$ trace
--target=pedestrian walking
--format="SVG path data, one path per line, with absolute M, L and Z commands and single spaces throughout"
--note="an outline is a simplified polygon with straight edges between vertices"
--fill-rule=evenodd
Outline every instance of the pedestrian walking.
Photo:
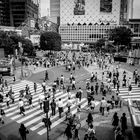
M 86 123 L 87 121 L 88 126 L 92 125 L 93 121 L 93 117 L 91 113 L 89 113 L 87 117 Z
M 19 99 L 19 104 L 18 104 L 20 109 L 20 113 L 18 114 L 23 114 L 25 117 L 25 112 L 24 114 L 25 110 L 24 107 L 24 103 L 22 99 Z
M 95 92 L 97 96 L 98 94 L 98 92 L 99 86 L 97 82 L 95 86 Z
M 76 85 L 75 87 L 76 82 L 74 77 L 73 76 L 72 83 L 72 90 L 76 90 Z
M 64 136 L 65 134 L 67 138 L 67 140 L 70 140 L 72 137 L 72 131 L 71 133 L 72 129 L 71 131 L 71 126 L 72 125 L 68 124 L 64 132 Z
M 122 132 L 124 134 L 127 128 L 127 120 L 126 115 L 127 114 L 123 113 L 121 119 L 120 118 Z
M 63 111 L 63 101 L 60 99 L 62 98 L 60 98 L 57 105 L 58 107 L 59 114 L 59 118 L 61 118 L 61 114 Z
M 26 135 L 29 134 L 29 130 L 23 125 L 25 124 L 21 124 L 19 129 L 19 133 L 20 135 L 22 140 L 26 140 Z
M 114 126 L 113 130 L 116 130 L 117 126 L 118 128 L 119 122 L 119 118 L 117 114 L 117 112 L 115 112 L 112 119 L 112 125 Z
M 102 116 L 104 116 L 104 112 L 106 107 L 107 107 L 107 102 L 103 96 L 100 104 Z
M 89 140 L 97 140 L 95 134 L 95 130 L 92 124 L 91 124 L 88 129 L 86 133 L 87 133 L 88 139 Z
M 73 100 L 72 102 L 71 98 L 68 98 L 67 104 L 68 110 L 69 112 L 70 110 L 71 105 L 72 107 Z
M 76 94 L 76 98 L 80 100 L 81 101 L 83 90 L 82 92 L 81 87 L 79 87 L 79 89 Z
M 45 79 L 42 84 L 42 92 L 46 93 L 45 92 L 46 90 L 46 84 Z
M 45 98 L 43 94 L 40 94 L 38 98 L 39 100 L 40 109 L 42 110 L 42 105 Z
M 95 104 L 96 106 L 95 101 L 93 97 L 91 100 L 91 106 L 90 107 L 93 114 L 95 106 Z
M 56 109 L 56 103 L 54 99 L 53 99 L 50 105 L 51 105 L 52 115 L 53 117 L 55 115 Z
M 37 85 L 38 84 L 34 83 L 34 90 L 35 94 L 37 90 Z
M 6 94 L 6 104 L 8 109 L 10 107 L 9 102 L 10 104 L 10 98 L 8 94 Z

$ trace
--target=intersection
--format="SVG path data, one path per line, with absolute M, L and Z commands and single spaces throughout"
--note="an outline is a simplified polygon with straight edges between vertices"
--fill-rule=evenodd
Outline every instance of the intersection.
M 6 115 L 5 116 L 6 120 L 8 120 L 9 124 L 13 123 L 14 126 L 18 127 L 20 123 L 24 123 L 26 127 L 30 130 L 31 134 L 35 134 L 35 138 L 39 139 L 41 135 L 42 139 L 46 138 L 46 134 L 47 130 L 42 121 L 42 119 L 45 115 L 43 111 L 39 109 L 38 96 L 43 93 L 42 92 L 42 87 L 41 83 L 37 82 L 37 91 L 35 94 L 33 87 L 34 81 L 31 81 L 29 77 L 29 79 L 22 80 L 12 85 L 12 88 L 15 93 L 15 102 L 14 104 L 10 104 L 10 108 L 5 107 L 5 103 L 3 103 Z M 56 104 L 58 100 L 61 97 L 64 103 L 64 111 L 62 116 L 63 117 L 59 119 L 58 114 L 58 109 L 56 109 L 56 115 L 52 117 L 51 116 L 52 125 L 52 129 L 50 133 L 50 135 L 52 138 L 52 140 L 57 138 L 55 136 L 54 139 L 52 135 L 56 133 L 59 129 L 60 128 L 64 129 L 65 125 L 65 113 L 67 110 L 66 104 L 68 96 L 66 92 L 62 90 L 57 90 L 55 95 L 56 99 Z M 24 89 L 27 84 L 29 85 L 31 94 L 33 95 L 33 106 L 35 106 L 31 109 L 30 110 L 28 106 L 25 106 L 25 117 L 19 114 L 18 102 L 20 97 L 19 96 L 19 91 Z M 128 95 L 128 89 L 126 88 L 120 88 L 120 92 L 119 94 L 122 98 L 122 99 L 126 100 L 129 98 L 140 98 L 140 96 L 138 93 L 140 90 L 139 86 L 138 88 L 133 82 L 132 84 L 132 91 L 130 95 Z M 94 64 L 95 65 L 89 67 L 88 70 L 85 68 L 89 73 L 85 74 L 80 73 L 81 77 L 83 76 L 83 81 L 87 80 L 88 82 L 91 71 L 97 71 L 98 73 L 98 80 L 101 80 L 101 70 L 99 70 L 97 66 Z M 80 118 L 81 123 L 81 127 L 85 128 L 86 122 L 86 116 L 85 111 L 81 112 L 81 120 Z M 81 103 L 81 108 L 86 111 L 87 106 L 87 102 L 86 95 L 83 95 L 83 97 Z M 96 122 L 94 123 L 96 127 L 100 126 L 100 124 L 109 123 L 110 121 L 111 120 L 106 121 L 102 120 L 103 121 Z M 73 104 L 71 108 L 72 112 L 73 115 L 77 112 L 76 105 L 77 104 Z M 98 98 L 94 98 L 96 99 L 96 105 L 98 109 L 99 107 L 100 102 Z M 81 78 L 77 76 L 80 80 L 77 80 L 78 86 L 82 84 L 81 82 Z M 100 114 L 95 114 L 94 117 L 96 119 L 100 118 Z M 73 101 L 74 103 L 75 91 L 72 91 L 72 95 Z M 111 114 L 112 113 L 116 111 L 119 111 L 119 109 L 115 110 L 111 110 Z M 46 89 L 51 89 L 52 87 L 50 86 L 46 86 Z M 6 125 L 8 125 L 8 124 L 4 124 L 5 130 L 7 129 Z M 133 76 L 131 72 L 129 72 L 129 76 Z M 112 91 L 113 91 L 117 90 L 112 87 Z M 35 73 L 36 74 L 40 74 L 40 71 Z M 51 96 L 52 98 L 53 94 L 51 91 Z M 123 72 L 123 69 L 120 69 L 121 72 Z M 2 125 L 1 127 L 0 129 L 2 129 Z M 106 81 L 103 82 L 106 83 Z M 50 116 L 50 111 L 49 114 Z

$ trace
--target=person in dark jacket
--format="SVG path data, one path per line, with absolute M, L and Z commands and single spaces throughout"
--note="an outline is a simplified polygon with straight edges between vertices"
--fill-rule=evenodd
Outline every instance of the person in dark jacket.
M 127 128 L 127 120 L 126 115 L 127 114 L 123 113 L 121 119 L 120 118 L 122 132 L 125 133 L 125 131 Z
M 50 105 L 51 105 L 52 115 L 53 117 L 55 115 L 56 109 L 56 103 L 54 99 L 53 99 Z
M 72 126 L 68 125 L 67 126 L 64 133 L 67 137 L 67 140 L 70 140 L 72 137 L 71 127 Z
M 87 121 L 88 125 L 88 126 L 92 124 L 93 120 L 92 114 L 90 112 L 87 117 L 86 123 Z
M 115 131 L 119 123 L 119 118 L 117 114 L 117 112 L 115 112 L 113 116 L 112 123 L 113 127 L 114 125 L 114 129 Z
M 26 136 L 29 132 L 25 126 L 23 125 L 25 124 L 21 124 L 19 130 L 20 135 L 22 140 L 26 140 Z

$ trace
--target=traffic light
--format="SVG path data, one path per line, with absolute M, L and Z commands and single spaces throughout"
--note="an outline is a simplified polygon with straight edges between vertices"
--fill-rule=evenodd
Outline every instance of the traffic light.
M 45 113 L 49 112 L 49 100 L 46 100 L 43 102 L 44 106 L 43 105 L 44 111 Z

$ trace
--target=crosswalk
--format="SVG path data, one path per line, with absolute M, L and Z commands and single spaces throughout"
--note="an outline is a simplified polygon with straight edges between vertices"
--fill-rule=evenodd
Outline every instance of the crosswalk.
M 126 101 L 129 99 L 137 99 L 139 98 L 140 100 L 140 86 L 139 88 L 137 84 L 136 86 L 133 80 L 132 83 L 132 90 L 130 94 L 129 95 L 128 88 L 129 87 L 124 88 L 126 87 L 120 87 L 119 91 L 120 90 L 119 96 Z M 97 72 L 98 76 L 98 80 L 104 81 L 103 82 L 104 84 L 108 84 L 106 79 L 105 77 L 107 76 L 104 76 L 103 80 L 102 77 L 102 70 L 98 68 L 97 64 L 95 62 L 94 67 L 92 66 L 87 69 L 88 68 L 86 68 L 91 74 L 92 70 L 93 72 Z M 120 75 L 119 78 L 121 82 L 123 77 L 123 75 L 122 77 L 124 69 L 120 68 L 119 71 Z M 125 70 L 127 74 L 126 78 L 127 80 L 130 76 L 132 79 L 132 74 L 133 76 L 132 72 Z M 111 89 L 112 91 L 116 91 L 113 86 L 111 82 Z M 115 67 L 111 66 L 110 68 L 111 72 Z
M 120 91 L 119 96 L 126 101 L 129 99 L 140 99 L 140 87 L 137 86 L 139 85 L 135 85 L 133 81 L 132 84 L 132 90 L 129 94 L 128 89 L 128 87 L 124 88 L 126 87 L 122 87 L 118 90 Z M 112 87 L 112 91 L 116 91 L 117 90 Z
M 42 121 L 43 117 L 45 117 L 45 115 L 44 113 L 40 108 L 38 101 L 38 97 L 40 94 L 44 94 L 42 92 L 42 88 L 41 84 L 37 84 L 37 91 L 38 92 L 34 93 L 33 84 L 33 82 L 26 80 L 22 80 L 22 81 L 12 86 L 12 88 L 15 94 L 15 102 L 14 104 L 10 104 L 10 108 L 8 108 L 6 107 L 6 103 L 3 103 L 3 109 L 4 109 L 6 114 L 5 116 L 18 123 L 24 123 L 25 126 L 29 129 L 36 132 L 37 134 L 41 135 L 45 134 L 47 130 Z M 33 95 L 33 100 L 32 100 L 34 108 L 29 109 L 29 105 L 25 106 L 25 116 L 20 115 L 18 106 L 19 96 L 20 95 L 19 91 L 25 89 L 25 87 L 27 84 L 29 85 L 31 94 Z M 63 116 L 60 118 L 59 117 L 58 108 L 56 108 L 56 115 L 50 117 L 52 124 L 51 128 L 53 129 L 54 128 L 65 120 L 65 115 L 61 115 Z M 65 114 L 67 110 L 67 108 L 66 106 L 68 97 L 67 93 L 63 93 L 63 91 L 61 91 L 57 90 L 55 96 L 56 100 L 56 104 L 58 102 L 59 98 L 61 98 L 64 104 L 64 110 L 63 114 Z M 87 99 L 83 97 L 80 103 L 81 104 L 81 108 L 83 108 L 87 107 Z M 71 113 L 74 114 L 77 112 L 77 107 L 75 103 L 71 105 Z M 71 96 L 74 103 L 75 100 L 75 95 L 73 92 Z M 46 89 L 50 89 L 51 87 L 47 86 Z M 97 100 L 96 105 L 100 104 L 99 103 Z M 49 115 L 51 115 L 51 111 L 49 111 Z M 51 94 L 51 98 L 53 96 L 52 92 Z

